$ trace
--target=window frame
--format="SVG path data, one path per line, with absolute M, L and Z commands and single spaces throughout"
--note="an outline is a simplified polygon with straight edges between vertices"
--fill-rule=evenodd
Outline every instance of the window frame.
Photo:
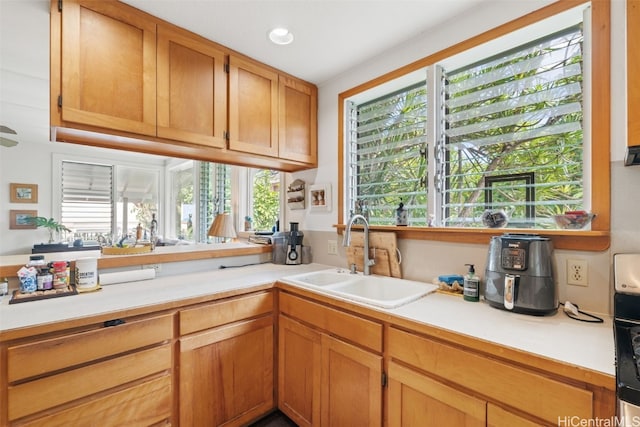
M 158 180 L 157 185 L 158 197 L 157 204 L 159 211 L 165 204 L 164 196 L 165 186 L 164 167 L 159 164 L 146 162 L 146 163 L 128 159 L 122 159 L 117 156 L 113 157 L 100 157 L 84 156 L 76 154 L 58 153 L 52 153 L 52 189 L 62 189 L 62 163 L 66 161 L 80 163 L 105 165 L 113 167 L 112 196 L 113 199 L 112 208 L 113 209 L 111 222 L 112 233 L 118 230 L 117 213 L 118 196 L 117 192 L 118 180 L 118 168 L 128 167 L 148 170 L 156 173 Z M 62 191 L 52 191 L 52 215 L 56 218 L 61 218 Z
M 444 60 L 452 56 L 582 4 L 591 2 L 591 77 L 590 88 L 592 101 L 589 106 L 592 117 L 599 117 L 585 126 L 585 132 L 591 131 L 592 150 L 584 155 L 590 157 L 591 187 L 585 189 L 585 197 L 591 197 L 591 208 L 597 215 L 588 231 L 576 230 L 535 230 L 539 234 L 551 237 L 557 249 L 600 251 L 608 249 L 610 245 L 610 102 L 610 8 L 610 0 L 577 0 L 573 1 L 559 1 L 418 60 L 339 94 L 338 99 L 338 198 L 338 231 L 342 232 L 345 227 L 344 209 L 346 187 L 345 138 L 345 102 L 356 95 Z M 486 244 L 492 236 L 502 234 L 504 230 L 477 228 L 372 226 L 372 230 L 395 231 L 399 238 Z M 509 232 L 531 233 L 531 229 L 508 228 Z

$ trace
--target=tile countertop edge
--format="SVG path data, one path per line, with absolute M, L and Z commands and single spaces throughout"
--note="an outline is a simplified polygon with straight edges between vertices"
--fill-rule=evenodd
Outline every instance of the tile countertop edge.
M 614 348 L 612 319 L 608 316 L 603 324 L 587 324 L 569 319 L 561 313 L 543 317 L 526 316 L 495 309 L 484 303 L 470 303 L 450 295 L 432 294 L 396 309 L 383 309 L 335 297 L 285 282 L 284 289 L 289 288 L 349 310 L 365 314 L 401 327 L 416 326 L 417 332 L 423 327 L 433 333 L 441 331 L 448 341 L 456 341 L 451 337 L 463 339 L 467 336 L 480 351 L 486 350 L 486 343 L 505 347 L 507 355 L 518 357 L 518 353 L 525 352 L 583 370 L 586 377 L 590 371 L 610 379 L 603 386 L 610 388 L 615 382 Z M 276 265 L 268 263 L 245 267 L 224 269 L 178 276 L 162 277 L 150 280 L 105 286 L 98 292 L 40 301 L 9 305 L 7 296 L 0 301 L 0 342 L 13 339 L 13 333 L 23 331 L 26 337 L 28 329 L 58 322 L 65 323 L 80 319 L 103 317 L 111 313 L 126 313 L 142 314 L 269 288 L 283 277 L 336 267 L 318 264 L 294 266 Z M 495 346 L 496 356 L 505 357 Z M 73 310 L 68 310 L 70 301 L 74 301 Z

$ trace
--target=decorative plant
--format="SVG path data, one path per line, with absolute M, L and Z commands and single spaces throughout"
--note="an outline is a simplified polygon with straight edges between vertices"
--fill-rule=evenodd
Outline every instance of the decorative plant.
M 40 217 L 30 217 L 29 222 L 36 225 L 38 227 L 44 227 L 48 229 L 49 233 L 49 244 L 54 243 L 53 235 L 54 232 L 58 232 L 65 231 L 70 232 L 71 230 L 62 224 L 59 223 L 52 218 Z

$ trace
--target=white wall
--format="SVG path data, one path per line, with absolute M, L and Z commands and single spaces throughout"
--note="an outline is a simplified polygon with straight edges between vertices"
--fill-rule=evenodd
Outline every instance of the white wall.
M 51 212 L 51 152 L 64 152 L 94 157 L 97 149 L 48 142 L 49 118 L 48 108 L 49 86 L 49 2 L 45 0 L 0 0 L 0 122 L 17 130 L 20 146 L 0 149 L 0 254 L 25 253 L 35 243 L 46 239 L 46 230 L 9 230 L 9 209 L 37 209 L 40 216 L 49 216 Z M 298 221 L 305 232 L 305 241 L 313 247 L 315 261 L 340 266 L 346 266 L 343 247 L 339 248 L 340 256 L 326 255 L 327 240 L 340 240 L 333 227 L 337 222 L 337 134 L 337 102 L 339 93 L 550 3 L 543 0 L 514 1 L 486 0 L 480 7 L 458 18 L 456 22 L 442 25 L 339 76 L 319 86 L 319 168 L 289 176 L 288 182 L 298 177 L 309 183 L 330 183 L 332 190 L 332 209 L 326 212 L 290 211 L 286 221 Z M 624 0 L 612 0 L 613 28 L 611 53 L 612 57 L 612 248 L 604 252 L 585 252 L 557 251 L 555 259 L 561 299 L 571 299 L 583 308 L 601 312 L 610 312 L 611 255 L 616 252 L 633 251 L 640 252 L 640 232 L 635 215 L 640 209 L 640 200 L 634 193 L 640 180 L 640 167 L 624 168 L 621 163 L 626 137 L 625 104 L 626 100 L 624 44 Z M 464 263 L 476 263 L 478 273 L 485 269 L 486 245 L 463 244 L 405 240 L 399 243 L 403 256 L 403 273 L 406 278 L 427 281 L 440 274 L 464 272 Z M 565 279 L 566 258 L 577 258 L 589 261 L 589 286 L 585 288 L 567 286 Z M 9 182 L 38 183 L 40 192 L 38 204 L 9 204 Z

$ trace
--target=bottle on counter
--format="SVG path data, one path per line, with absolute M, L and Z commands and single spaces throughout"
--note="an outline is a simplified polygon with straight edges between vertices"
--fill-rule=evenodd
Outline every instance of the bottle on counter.
M 34 267 L 37 269 L 46 266 L 46 261 L 45 263 L 44 255 L 31 255 L 29 258 L 29 262 L 27 263 L 27 267 Z
M 52 269 L 53 281 L 52 285 L 54 289 L 62 289 L 67 288 L 70 282 L 69 278 L 70 274 L 69 269 L 69 263 L 66 261 L 54 261 L 50 263 Z
M 52 289 L 53 285 L 53 276 L 51 270 L 47 265 L 38 269 L 37 278 L 37 289 L 43 291 Z
M 463 296 L 464 300 L 469 301 L 475 302 L 479 301 L 480 291 L 480 279 L 475 273 L 475 269 L 473 264 L 464 264 L 470 267 L 469 268 L 468 273 L 464 276 L 463 285 Z
M 45 276 L 45 270 L 47 270 L 47 266 L 43 255 L 30 255 L 29 261 L 26 265 L 27 268 L 34 268 L 36 275 L 36 290 L 44 290 Z
M 150 226 L 150 234 L 151 250 L 154 250 L 157 242 L 158 224 L 155 213 L 152 213 L 152 218 Z
M 139 222 L 136 228 L 136 241 L 141 241 L 143 236 L 143 229 L 140 223 Z

